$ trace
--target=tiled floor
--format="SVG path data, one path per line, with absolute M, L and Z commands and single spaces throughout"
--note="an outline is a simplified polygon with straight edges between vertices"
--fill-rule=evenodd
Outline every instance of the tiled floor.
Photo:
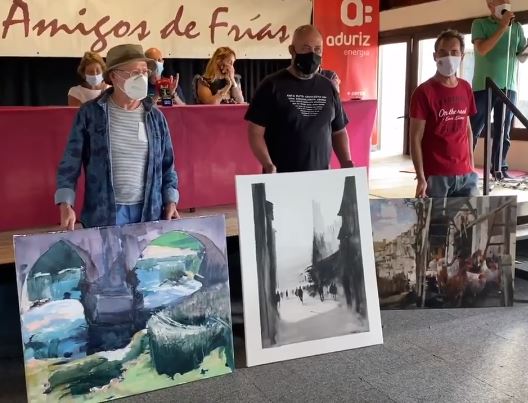
M 234 374 L 124 399 L 130 402 L 330 402 L 528 402 L 528 320 L 528 305 L 519 302 L 514 308 L 410 311 L 386 311 L 382 314 L 385 341 L 384 345 L 250 368 L 239 368 Z M 25 400 L 22 368 L 19 359 L 1 362 L 0 392 L 2 402 L 16 402 Z M 528 282 L 517 279 L 517 298 L 528 298 Z M 237 352 L 241 352 L 242 339 L 237 338 Z

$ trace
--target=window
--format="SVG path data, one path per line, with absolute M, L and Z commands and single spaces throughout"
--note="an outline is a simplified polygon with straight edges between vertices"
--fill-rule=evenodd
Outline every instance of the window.
M 401 118 L 405 116 L 405 107 L 407 84 L 405 79 L 407 70 L 407 42 L 399 42 L 397 43 L 385 44 L 380 46 L 380 56 L 378 76 L 379 103 L 378 104 L 378 126 L 380 133 L 379 150 L 376 156 L 402 155 L 404 142 L 405 120 Z
M 434 51 L 434 46 L 436 39 L 425 39 L 419 41 L 419 55 L 418 78 L 418 85 L 426 81 L 436 74 L 436 64 L 433 57 Z
M 408 114 L 408 101 L 414 88 L 435 75 L 436 71 L 436 64 L 433 57 L 436 37 L 442 31 L 449 28 L 456 29 L 464 35 L 466 48 L 465 55 L 460 67 L 459 76 L 472 84 L 474 69 L 475 55 L 470 33 L 474 18 L 469 18 L 461 21 L 445 22 L 425 26 L 404 28 L 380 32 L 381 41 L 387 43 L 394 43 L 406 40 L 409 44 L 407 66 L 407 77 L 410 79 L 407 86 L 406 103 L 406 114 Z M 518 76 L 518 100 L 517 105 L 523 114 L 528 115 L 528 61 L 519 65 Z M 528 131 L 516 120 L 512 132 L 512 139 L 528 141 Z M 522 24 L 526 38 L 528 36 L 528 10 L 516 13 L 516 19 Z M 405 125 L 405 152 L 408 153 L 408 118 Z M 391 115 L 385 113 L 385 118 Z
M 519 64 L 517 85 L 518 93 L 517 106 L 525 116 L 528 116 L 528 62 Z M 475 54 L 475 50 L 471 41 L 471 35 L 465 35 L 466 51 L 464 59 L 461 67 L 460 76 L 471 83 L 473 78 Z M 516 119 L 515 120 L 514 127 L 519 128 L 523 128 L 522 124 Z M 523 26 L 525 36 L 528 36 L 528 24 Z
M 470 83 L 472 83 L 474 72 L 475 57 L 475 53 L 474 46 L 471 40 L 471 34 L 466 34 L 468 35 L 464 35 L 465 49 L 465 54 L 461 66 L 459 76 L 464 79 Z
M 434 75 L 436 71 L 436 66 L 433 57 L 435 39 L 424 39 L 419 42 L 419 53 L 418 84 L 422 83 Z M 518 93 L 517 106 L 525 116 L 528 116 L 528 60 L 524 63 L 520 63 L 518 71 Z M 459 76 L 467 81 L 471 83 L 473 78 L 475 57 L 475 52 L 473 44 L 471 41 L 471 34 L 465 35 L 465 55 L 459 71 Z M 515 118 L 514 128 L 523 128 L 522 124 Z M 522 26 L 526 37 L 528 37 L 528 24 Z
M 419 42 L 419 74 L 418 79 L 420 84 L 432 77 L 436 72 L 436 64 L 433 57 L 434 50 L 434 46 L 436 39 L 426 39 Z M 465 35 L 465 55 L 459 71 L 459 76 L 471 83 L 472 82 L 474 67 L 474 48 L 471 42 L 471 35 Z

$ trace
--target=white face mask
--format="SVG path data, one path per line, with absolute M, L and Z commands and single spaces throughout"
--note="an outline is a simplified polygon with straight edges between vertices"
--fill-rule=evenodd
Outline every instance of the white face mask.
M 148 89 L 148 79 L 146 75 L 138 75 L 140 76 L 130 77 L 125 80 L 123 88 L 124 93 L 132 100 L 141 100 L 146 98 Z
M 85 76 L 85 80 L 90 86 L 95 87 L 99 85 L 100 85 L 103 80 L 103 78 L 102 74 L 98 74 L 96 75 L 87 75 Z
M 499 19 L 502 19 L 503 15 L 505 12 L 506 11 L 511 11 L 512 9 L 511 4 L 501 4 L 503 5 L 496 6 L 495 9 L 495 17 Z
M 157 76 L 161 77 L 161 75 L 164 69 L 164 63 L 162 62 L 156 61 L 157 70 L 156 73 Z
M 447 56 L 438 59 L 436 63 L 437 65 L 437 70 L 441 75 L 446 77 L 450 77 L 456 74 L 460 66 L 462 58 L 459 56 Z

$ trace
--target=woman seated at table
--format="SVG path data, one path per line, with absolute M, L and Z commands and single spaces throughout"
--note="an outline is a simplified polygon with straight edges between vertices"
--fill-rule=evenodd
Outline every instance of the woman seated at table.
M 86 52 L 80 62 L 77 72 L 82 79 L 82 83 L 74 87 L 71 87 L 68 93 L 68 106 L 79 106 L 99 96 L 108 86 L 103 79 L 103 74 L 106 69 L 106 65 L 102 57 L 98 54 L 94 52 Z
M 240 75 L 235 74 L 234 64 L 236 56 L 233 50 L 227 47 L 221 47 L 217 49 L 208 63 L 204 74 L 198 78 L 196 85 L 197 95 L 197 102 L 201 104 L 236 104 L 245 103 L 240 84 Z

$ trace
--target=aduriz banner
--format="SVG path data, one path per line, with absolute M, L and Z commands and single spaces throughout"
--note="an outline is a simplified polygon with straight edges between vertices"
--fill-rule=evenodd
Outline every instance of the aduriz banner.
M 324 40 L 323 55 L 323 68 L 335 71 L 341 80 L 340 91 L 342 100 L 359 99 L 377 99 L 378 36 L 379 30 L 379 0 L 314 0 L 314 23 L 321 32 Z

